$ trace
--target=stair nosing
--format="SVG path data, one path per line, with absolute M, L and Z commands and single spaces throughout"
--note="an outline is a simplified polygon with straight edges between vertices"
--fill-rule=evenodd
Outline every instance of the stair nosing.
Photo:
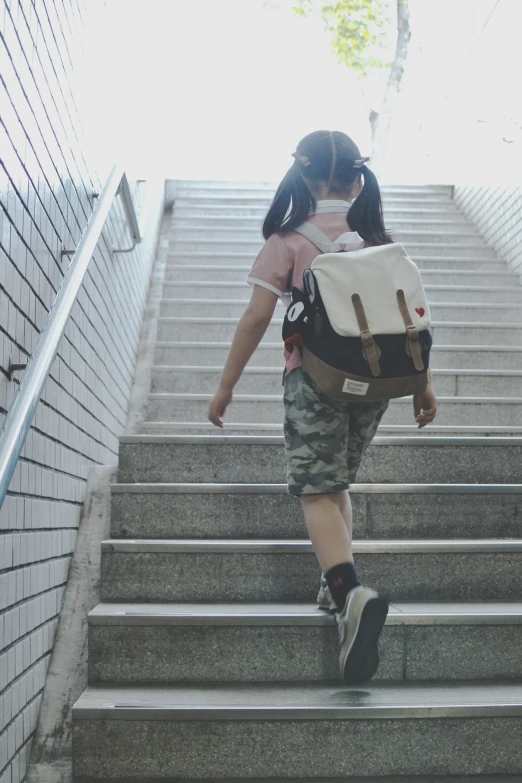
M 483 328 L 489 330 L 494 328 L 511 330 L 521 328 L 522 322 L 500 322 L 496 323 L 492 322 L 440 321 L 432 321 L 429 328 Z M 195 316 L 158 316 L 158 323 L 186 323 L 219 324 L 226 325 L 239 323 L 239 317 L 223 317 L 217 316 L 213 317 Z M 283 318 L 276 318 L 271 321 L 269 325 L 278 327 L 283 325 Z
M 509 441 L 522 433 L 522 426 L 455 424 L 430 424 L 430 433 L 446 433 L 450 432 L 459 433 L 459 437 L 467 437 L 472 433 L 476 433 L 476 437 L 484 437 L 484 433 L 488 433 L 487 440 L 491 440 L 494 434 L 500 437 L 506 433 L 510 433 Z M 217 434 L 215 426 L 208 421 L 186 422 L 173 419 L 167 421 L 147 420 L 142 423 L 144 427 L 160 431 L 197 429 L 198 430 L 209 430 Z M 274 432 L 283 432 L 283 423 L 274 424 L 257 422 L 228 422 L 226 425 L 225 429 L 229 431 L 242 430 L 250 432 L 254 430 Z M 416 424 L 379 424 L 377 431 L 379 438 L 379 433 L 391 432 L 395 433 L 406 432 L 413 433 L 407 437 L 417 440 L 425 436 Z M 431 441 L 438 435 L 429 435 Z
M 198 241 L 199 236 L 198 232 L 209 232 L 217 230 L 225 232 L 229 231 L 233 233 L 240 232 L 244 234 L 251 234 L 254 241 L 261 237 L 261 224 L 254 227 L 216 226 L 192 224 L 194 225 L 171 225 L 168 235 L 171 241 Z M 459 229 L 465 230 L 451 231 L 421 230 L 417 228 L 393 228 L 389 220 L 389 229 L 392 234 L 413 236 L 436 236 L 448 239 L 465 237 L 480 240 L 476 247 L 483 246 L 484 240 L 478 230 L 460 225 Z M 177 232 L 195 231 L 195 237 L 178 237 Z M 446 221 L 442 220 L 436 222 L 436 225 L 447 225 Z M 224 240 L 228 241 L 228 237 L 222 238 L 217 237 L 215 241 L 219 242 Z M 423 225 L 433 225 L 435 222 L 422 221 Z M 240 241 L 249 241 L 251 237 L 245 237 Z
M 153 435 L 136 433 L 120 436 L 119 441 L 123 444 L 147 444 L 198 445 L 211 445 L 216 446 L 221 444 L 240 445 L 282 445 L 284 441 L 283 436 L 247 435 L 221 435 L 217 434 L 212 436 L 202 435 Z M 372 442 L 372 446 L 431 446 L 469 446 L 482 445 L 503 447 L 508 446 L 522 446 L 522 438 L 506 437 L 454 437 L 420 436 L 416 439 L 409 436 L 377 436 Z
M 287 484 L 223 483 L 189 483 L 145 482 L 143 483 L 116 483 L 111 485 L 111 494 L 265 494 L 287 494 Z M 522 484 L 402 484 L 398 483 L 390 484 L 351 484 L 350 489 L 350 494 L 466 494 L 479 495 L 492 494 L 496 495 L 513 494 L 522 494 Z
M 310 541 L 303 539 L 269 539 L 265 540 L 247 539 L 129 539 L 107 539 L 101 542 L 102 552 L 113 553 L 135 553 L 154 552 L 158 553 L 257 554 L 313 554 L 313 548 Z M 354 552 L 360 554 L 447 554 L 478 553 L 499 554 L 522 553 L 522 539 L 421 539 L 385 540 L 358 539 L 353 542 Z
M 462 344 L 458 345 L 452 344 L 453 345 L 434 344 L 431 351 L 446 351 L 450 352 L 454 351 L 479 352 L 504 352 L 509 353 L 522 352 L 522 346 L 474 345 L 470 345 Z M 228 348 L 232 345 L 232 341 L 210 342 L 198 340 L 175 341 L 157 341 L 154 346 L 164 348 L 176 347 L 214 348 L 219 349 Z M 265 342 L 259 344 L 258 348 L 270 349 L 282 348 L 282 341 L 280 342 Z
M 252 258 L 251 253 L 244 253 L 219 251 L 214 253 L 210 252 L 194 251 L 174 251 L 167 252 L 167 258 L 175 258 L 179 257 L 198 258 L 202 257 L 217 258 Z M 483 263 L 495 263 L 507 266 L 506 262 L 496 257 L 493 250 L 491 250 L 492 257 L 489 261 L 484 259 L 478 259 L 472 255 L 466 256 L 447 256 L 427 255 L 427 256 L 415 254 L 415 259 L 425 261 L 429 260 L 438 261 L 473 261 Z
M 88 626 L 176 626 L 185 627 L 202 626 L 209 627 L 238 626 L 257 627 L 261 626 L 276 627 L 289 625 L 302 627 L 335 626 L 335 619 L 332 614 L 319 610 L 316 604 L 217 604 L 145 603 L 101 602 L 88 613 Z M 522 603 L 496 602 L 459 602 L 451 605 L 452 611 L 442 603 L 398 603 L 390 605 L 386 625 L 393 626 L 420 625 L 424 626 L 501 625 L 522 625 Z
M 192 238 L 190 237 L 180 238 L 178 237 L 171 239 L 171 245 L 175 246 L 177 245 L 191 243 L 202 247 L 207 246 L 214 246 L 217 244 L 225 244 L 233 247 L 243 245 L 255 245 L 261 248 L 263 237 L 260 235 L 257 243 L 255 238 L 249 239 L 233 239 L 221 238 L 215 239 L 201 236 Z M 396 243 L 418 248 L 425 248 L 481 250 L 483 252 L 492 252 L 490 248 L 482 241 L 476 244 L 465 242 L 461 243 L 451 242 L 427 242 L 415 241 L 415 237 L 413 240 L 404 240 Z M 402 233 L 411 235 L 414 232 L 405 230 Z M 476 237 L 481 239 L 480 234 Z
M 465 275 L 475 277 L 493 276 L 503 278 L 511 278 L 518 280 L 520 276 L 515 272 L 509 270 L 496 272 L 495 270 L 470 270 L 457 268 L 449 270 L 431 269 L 427 269 L 421 270 L 421 276 L 430 275 L 440 275 L 447 272 L 451 275 L 461 276 Z M 208 281 L 175 281 L 181 287 L 187 287 L 191 285 L 197 285 L 201 286 L 210 284 L 216 287 L 243 287 L 247 285 L 246 281 Z M 219 270 L 219 266 L 214 268 Z M 166 265 L 166 269 L 170 268 Z M 192 269 L 197 269 L 193 266 Z
M 481 293 L 494 291 L 495 293 L 504 292 L 513 292 L 513 286 L 485 286 L 434 284 L 428 284 L 424 286 L 425 290 L 432 291 L 436 290 L 438 291 L 477 292 Z M 226 281 L 185 281 L 165 280 L 163 288 L 172 286 L 183 287 L 193 286 L 194 287 L 209 287 L 211 286 L 220 288 L 230 286 Z M 246 281 L 238 283 L 233 283 L 233 287 L 240 286 L 244 287 L 250 285 Z M 447 270 L 434 270 L 441 275 Z M 517 302 L 508 304 L 520 304 Z M 522 287 L 519 292 L 522 293 Z
M 238 306 L 245 307 L 250 303 L 248 299 L 193 298 L 184 298 L 164 297 L 159 300 L 161 304 L 192 305 Z M 439 308 L 458 309 L 469 308 L 492 309 L 520 309 L 522 304 L 517 302 L 453 302 L 437 302 L 429 301 L 430 308 Z M 280 307 L 284 307 L 284 303 L 280 300 L 276 303 Z M 208 286 L 212 285 L 213 281 L 209 281 Z
M 229 271 L 246 272 L 250 271 L 252 264 L 221 264 L 217 265 L 203 264 L 198 265 L 177 263 L 166 263 L 165 269 L 183 270 L 212 271 Z M 497 264 L 505 269 L 506 266 L 505 262 L 497 260 L 486 260 L 470 259 L 465 263 L 492 264 Z M 450 264 L 447 257 L 430 257 L 430 261 L 444 262 Z M 431 271 L 445 272 L 449 272 L 453 271 L 451 265 L 446 269 L 434 269 Z M 497 270 L 481 270 L 493 274 Z M 471 270 L 460 270 L 472 273 L 479 270 Z M 192 254 L 188 253 L 182 256 L 189 256 Z M 458 261 L 465 260 L 459 258 Z M 222 254 L 225 256 L 229 254 Z
M 439 403 L 454 404 L 458 403 L 466 405 L 470 404 L 493 405 L 522 405 L 522 398 L 517 397 L 481 396 L 472 397 L 466 396 L 446 396 L 438 396 Z M 149 400 L 202 401 L 211 401 L 214 397 L 213 393 L 150 392 L 147 396 Z M 234 402 L 256 402 L 263 403 L 278 402 L 283 399 L 283 394 L 238 394 L 234 395 Z M 389 402 L 393 405 L 403 405 L 411 402 L 411 395 L 399 398 L 394 398 Z
M 138 688 L 131 686 L 88 686 L 73 707 L 73 721 L 94 719 L 123 720 L 164 719 L 177 720 L 298 720 L 416 718 L 474 718 L 517 716 L 522 715 L 522 684 L 501 681 L 487 684 L 443 682 L 435 684 L 372 684 L 371 689 L 358 687 L 348 689 L 343 685 L 326 684 L 288 685 L 204 685 L 199 687 L 145 686 Z M 363 695 L 367 704 L 360 703 Z
M 497 370 L 458 368 L 431 368 L 431 372 L 433 376 L 447 375 L 452 376 L 468 375 L 482 377 L 522 377 L 522 370 L 510 370 L 500 368 Z M 222 365 L 172 365 L 160 364 L 162 365 L 151 365 L 151 371 L 159 373 L 166 372 L 170 372 L 221 373 L 223 369 Z M 243 371 L 242 375 L 262 375 L 281 374 L 283 368 L 279 366 L 247 366 Z

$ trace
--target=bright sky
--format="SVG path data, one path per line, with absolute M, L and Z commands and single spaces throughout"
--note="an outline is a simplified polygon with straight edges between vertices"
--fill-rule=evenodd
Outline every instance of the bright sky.
M 371 154 L 367 110 L 354 75 L 336 62 L 320 19 L 301 19 L 290 11 L 291 0 L 282 0 L 277 11 L 264 7 L 263 0 L 108 0 L 105 12 L 99 0 L 90 0 L 91 25 L 83 67 L 78 70 L 78 84 L 88 137 L 103 168 L 118 157 L 135 176 L 149 177 L 153 171 L 168 178 L 279 180 L 291 162 L 290 154 L 302 136 L 319 128 L 342 129 L 354 138 L 364 154 Z M 396 116 L 383 178 L 388 181 L 458 181 L 488 177 L 505 180 L 522 162 L 522 92 L 518 89 L 520 34 L 522 0 L 410 0 L 413 33 L 407 72 Z

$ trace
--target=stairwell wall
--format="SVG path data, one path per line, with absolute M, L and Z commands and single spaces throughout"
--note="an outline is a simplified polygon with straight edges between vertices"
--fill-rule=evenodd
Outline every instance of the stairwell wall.
M 131 242 L 122 204 L 117 196 L 70 319 L 0 516 L 0 783 L 17 783 L 24 778 L 72 554 L 90 467 L 117 463 L 118 438 L 125 428 L 142 319 L 155 252 L 163 195 L 159 190 L 143 242 L 130 254 L 112 256 L 111 249 L 128 247 Z M 0 0 L 0 428 L 16 391 L 18 380 L 8 380 L 9 361 L 23 363 L 32 354 L 70 260 L 60 252 L 76 248 L 103 182 L 86 148 L 74 94 L 74 54 L 81 49 L 86 17 L 95 6 L 83 0 Z M 143 200 L 139 185 L 133 183 L 133 195 L 138 205 Z
M 482 235 L 490 246 L 497 252 L 498 256 L 507 262 L 513 270 L 522 275 L 522 185 L 518 186 L 459 185 L 454 188 L 454 198 L 457 205 L 468 218 L 473 221 Z

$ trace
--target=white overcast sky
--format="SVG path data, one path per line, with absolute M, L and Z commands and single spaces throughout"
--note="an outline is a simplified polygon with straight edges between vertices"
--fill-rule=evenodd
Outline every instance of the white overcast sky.
M 353 75 L 336 62 L 320 19 L 301 19 L 290 11 L 290 0 L 282 0 L 280 10 L 265 9 L 262 0 L 108 0 L 104 11 L 99 0 L 91 0 L 90 28 L 83 63 L 77 72 L 81 108 L 90 144 L 103 170 L 116 157 L 135 175 L 147 177 L 153 172 L 168 178 L 278 180 L 291 162 L 290 154 L 302 135 L 319 128 L 341 129 L 353 137 L 365 155 L 370 148 L 366 108 Z M 384 179 L 391 181 L 453 181 L 519 178 L 521 151 L 522 92 L 519 88 L 522 0 L 410 0 L 413 34 L 407 73 L 393 127 Z

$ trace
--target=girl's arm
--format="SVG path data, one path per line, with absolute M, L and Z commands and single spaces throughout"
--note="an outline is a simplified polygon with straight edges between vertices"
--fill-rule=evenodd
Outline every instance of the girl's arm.
M 221 428 L 223 427 L 222 419 L 226 409 L 232 399 L 232 393 L 245 367 L 261 340 L 271 320 L 278 298 L 276 294 L 261 286 L 255 285 L 252 294 L 251 299 L 236 329 L 231 348 L 220 379 L 219 387 L 209 407 L 208 418 L 213 424 Z

